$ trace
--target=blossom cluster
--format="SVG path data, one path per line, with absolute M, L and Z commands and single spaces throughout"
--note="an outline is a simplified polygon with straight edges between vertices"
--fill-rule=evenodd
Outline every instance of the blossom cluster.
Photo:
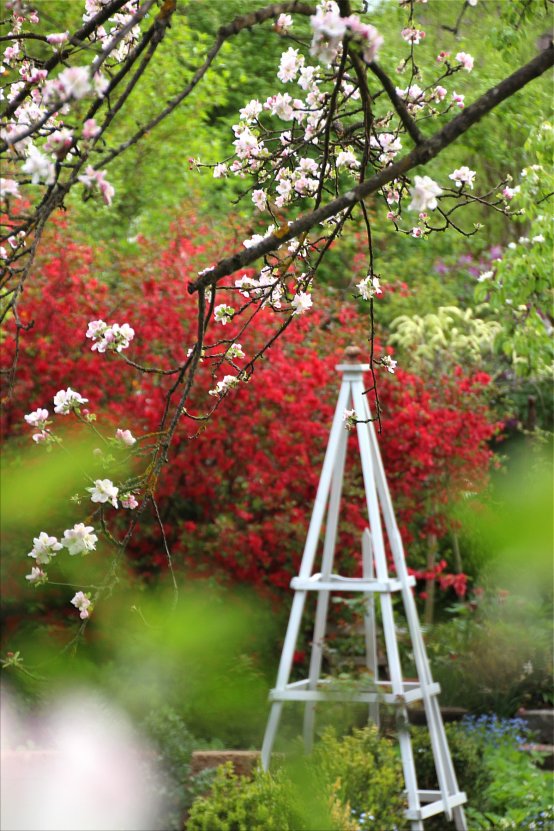
M 87 526 L 83 523 L 77 523 L 73 527 L 64 531 L 62 539 L 58 540 L 56 536 L 51 536 L 46 532 L 42 531 L 33 540 L 33 547 L 28 556 L 35 560 L 36 565 L 25 579 L 34 584 L 39 584 L 47 581 L 47 575 L 40 567 L 49 564 L 62 548 L 66 548 L 71 556 L 88 553 L 95 550 L 98 539 L 93 526 Z
M 363 59 L 369 64 L 377 57 L 378 51 L 383 43 L 383 38 L 374 26 L 362 22 L 357 15 L 351 15 L 347 17 L 341 17 L 338 5 L 333 1 L 321 3 L 317 8 L 316 15 L 310 18 L 313 35 L 310 51 L 311 55 L 318 58 L 323 64 L 329 66 L 337 58 L 343 39 L 347 36 L 352 40 L 360 45 Z
M 45 188 L 50 188 L 57 182 L 81 182 L 88 193 L 98 192 L 107 206 L 111 204 L 115 191 L 105 171 L 86 163 L 105 125 L 97 114 L 87 117 L 92 101 L 97 112 L 112 89 L 113 69 L 126 60 L 137 44 L 140 36 L 140 6 L 133 0 L 127 0 L 119 10 L 101 24 L 92 26 L 88 35 L 76 42 L 68 31 L 39 34 L 32 30 L 41 22 L 39 13 L 23 2 L 11 3 L 11 27 L 3 39 L 7 44 L 0 55 L 5 81 L 0 97 L 6 99 L 6 116 L 0 129 L 0 140 L 7 151 L 4 168 L 5 177 L 0 182 L 0 203 L 8 219 L 7 240 L 14 253 L 0 245 L 0 256 L 7 260 L 30 252 L 28 236 L 34 231 L 34 223 L 22 221 L 16 200 L 24 200 L 38 206 L 43 199 Z M 106 9 L 103 0 L 85 0 L 83 22 L 90 23 Z M 45 44 L 47 55 L 33 56 L 33 38 Z
M 214 178 L 237 176 L 254 180 L 248 191 L 256 211 L 271 218 L 267 227 L 242 243 L 247 249 L 286 230 L 288 222 L 279 225 L 275 213 L 296 206 L 303 208 L 308 199 L 318 204 L 324 191 L 337 191 L 361 175 L 362 154 L 360 142 L 351 139 L 349 108 L 360 106 L 361 93 L 356 74 L 342 49 L 354 49 L 368 64 L 376 60 L 384 40 L 376 29 L 355 15 L 342 17 L 337 2 L 322 0 L 309 20 L 313 36 L 308 55 L 304 54 L 299 40 L 282 52 L 276 74 L 277 80 L 288 88 L 263 99 L 246 101 L 233 128 L 234 159 L 212 165 Z M 297 316 L 313 307 L 312 286 L 321 248 L 345 219 L 340 214 L 320 224 L 312 239 L 306 235 L 283 244 L 278 254 L 270 254 L 257 275 L 239 275 L 233 287 L 252 304 Z M 401 232 L 423 240 L 431 231 L 427 213 L 439 209 L 439 199 L 473 190 L 476 172 L 463 165 L 449 176 L 456 186 L 456 192 L 428 176 L 415 176 L 412 184 L 405 178 L 390 182 L 380 190 L 390 208 L 387 215 Z M 384 108 L 380 99 L 365 152 L 376 171 L 393 164 L 402 149 L 405 126 L 394 111 Z M 407 87 L 396 86 L 396 93 L 413 119 L 424 118 L 465 106 L 465 96 L 438 83 L 420 87 L 413 76 Z M 440 81 L 462 71 L 471 72 L 475 61 L 469 53 L 460 51 L 453 57 L 442 51 L 436 60 L 444 66 Z M 244 312 L 228 301 L 214 305 L 213 319 L 225 327 Z M 379 279 L 372 275 L 356 285 L 361 297 L 366 301 L 381 293 Z M 400 228 L 401 203 L 409 195 L 408 210 L 418 213 L 418 224 L 410 229 Z M 425 38 L 425 32 L 415 26 L 410 16 L 410 25 L 402 30 L 402 38 L 414 48 Z M 279 33 L 288 35 L 294 28 L 292 15 L 281 15 L 274 26 Z M 211 391 L 219 396 L 229 388 L 226 384 Z M 391 373 L 395 366 L 386 362 L 380 365 Z M 335 110 L 330 117 L 329 110 L 332 101 Z M 310 55 L 318 63 L 310 63 Z
M 28 556 L 33 558 L 36 564 L 25 578 L 36 587 L 48 581 L 48 576 L 42 567 L 48 565 L 65 546 L 70 556 L 88 553 L 95 550 L 98 540 L 94 527 L 81 522 L 65 530 L 60 539 L 42 530 L 33 541 L 33 547 Z M 106 504 L 132 510 L 138 507 L 138 501 L 133 491 L 122 491 L 109 479 L 94 479 L 93 486 L 86 489 L 89 493 L 91 502 L 101 505 Z M 81 415 L 81 407 L 89 401 L 80 394 L 69 387 L 57 392 L 53 400 L 55 413 L 64 416 L 71 414 Z M 49 428 L 50 422 L 48 409 L 40 407 L 24 416 L 25 422 L 38 431 L 31 436 L 36 443 L 54 441 L 55 437 Z M 117 428 L 115 438 L 110 440 L 112 444 L 130 448 L 138 441 L 129 429 Z M 92 610 L 92 604 L 89 596 L 79 592 L 71 602 L 78 608 L 82 619 L 88 618 Z M 128 335 L 122 326 L 117 328 L 116 335 L 123 330 L 122 338 Z M 85 411 L 87 422 L 95 418 Z
M 121 325 L 116 323 L 109 325 L 102 320 L 90 321 L 87 328 L 86 337 L 94 341 L 91 349 L 103 353 L 107 351 L 114 351 L 119 352 L 128 348 L 135 335 L 134 329 L 126 323 Z

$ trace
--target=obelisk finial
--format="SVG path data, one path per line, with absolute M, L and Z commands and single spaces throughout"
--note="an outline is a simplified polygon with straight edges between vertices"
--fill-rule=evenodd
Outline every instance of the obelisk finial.
M 354 364 L 361 363 L 362 351 L 360 347 L 353 345 L 349 345 L 345 350 L 344 354 L 344 358 L 346 363 Z

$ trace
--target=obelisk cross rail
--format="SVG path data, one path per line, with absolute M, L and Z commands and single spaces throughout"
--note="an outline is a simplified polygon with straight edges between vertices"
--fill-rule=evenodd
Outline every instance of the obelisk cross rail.
M 439 685 L 433 682 L 412 592 L 415 580 L 408 575 L 403 548 L 364 388 L 363 374 L 370 366 L 360 363 L 361 350 L 351 346 L 345 352 L 345 363 L 336 367 L 342 374 L 342 381 L 299 573 L 291 582 L 294 595 L 275 686 L 270 694 L 271 708 L 262 748 L 262 764 L 267 770 L 285 700 L 305 702 L 304 737 L 306 749 L 310 750 L 313 742 L 316 703 L 328 701 L 364 702 L 368 704 L 370 720 L 379 725 L 379 702 L 396 706 L 399 741 L 408 807 L 406 813 L 413 831 L 423 831 L 425 819 L 442 812 L 458 831 L 467 830 L 463 806 L 467 796 L 459 790 L 438 703 Z M 329 603 L 332 592 L 356 592 L 366 594 L 364 624 L 367 669 L 373 678 L 372 688 L 342 691 L 321 676 Z M 362 536 L 362 578 L 348 578 L 334 572 L 334 561 L 348 439 L 348 432 L 345 428 L 345 411 L 354 408 L 369 526 Z M 407 704 L 421 700 L 425 711 L 439 790 L 429 791 L 418 788 L 408 720 Z M 310 591 L 317 594 L 316 612 L 308 678 L 291 683 L 290 677 L 306 599 Z M 403 679 L 395 627 L 392 600 L 393 593 L 401 594 L 411 640 L 418 681 L 414 682 Z M 379 597 L 389 679 L 381 680 L 378 673 L 375 599 Z M 313 571 L 323 526 L 325 530 L 320 572 Z M 386 533 L 396 576 L 389 576 L 385 545 Z

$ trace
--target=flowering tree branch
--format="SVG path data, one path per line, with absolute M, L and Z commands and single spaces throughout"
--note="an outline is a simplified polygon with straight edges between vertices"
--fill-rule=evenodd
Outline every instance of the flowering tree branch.
M 225 258 L 188 285 L 188 293 L 193 293 L 201 287 L 213 286 L 224 277 L 232 274 L 277 249 L 282 245 L 372 194 L 388 183 L 407 173 L 419 165 L 425 164 L 469 130 L 472 125 L 476 123 L 501 103 L 541 75 L 554 65 L 554 47 L 551 45 L 541 53 L 501 82 L 490 89 L 437 133 L 420 143 L 409 154 L 351 190 L 290 224 L 288 229 L 274 233 L 252 247 Z

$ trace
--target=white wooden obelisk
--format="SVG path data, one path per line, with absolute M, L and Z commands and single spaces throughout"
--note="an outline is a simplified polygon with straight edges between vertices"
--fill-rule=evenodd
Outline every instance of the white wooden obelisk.
M 267 770 L 284 702 L 289 701 L 305 702 L 304 738 L 307 751 L 312 746 L 316 703 L 328 701 L 363 702 L 369 704 L 369 718 L 379 724 L 379 702 L 394 705 L 397 713 L 397 725 L 408 807 L 406 813 L 413 831 L 423 831 L 425 818 L 441 813 L 460 831 L 467 829 L 463 806 L 467 796 L 458 787 L 438 702 L 439 685 L 433 682 L 412 592 L 416 580 L 408 575 L 403 548 L 364 389 L 363 373 L 370 368 L 360 362 L 361 349 L 350 347 L 345 352 L 345 362 L 336 368 L 342 373 L 342 382 L 299 573 L 291 582 L 294 596 L 275 687 L 270 694 L 271 708 L 262 748 L 262 764 Z M 330 595 L 334 592 L 362 592 L 366 596 L 364 627 L 367 666 L 374 680 L 368 689 L 341 691 L 320 676 Z M 362 578 L 346 578 L 333 570 L 348 434 L 343 416 L 347 409 L 354 409 L 368 515 L 369 526 L 362 536 Z M 437 791 L 419 790 L 409 730 L 407 704 L 423 701 L 439 787 Z M 307 594 L 311 591 L 318 593 L 311 656 L 308 678 L 290 684 L 290 675 Z M 418 680 L 406 682 L 403 678 L 394 622 L 392 593 L 401 594 L 409 630 Z M 388 680 L 379 679 L 378 674 L 374 604 L 378 595 L 388 667 Z M 313 572 L 322 527 L 325 526 L 321 570 Z M 389 577 L 385 547 L 385 533 L 393 557 L 395 576 Z

